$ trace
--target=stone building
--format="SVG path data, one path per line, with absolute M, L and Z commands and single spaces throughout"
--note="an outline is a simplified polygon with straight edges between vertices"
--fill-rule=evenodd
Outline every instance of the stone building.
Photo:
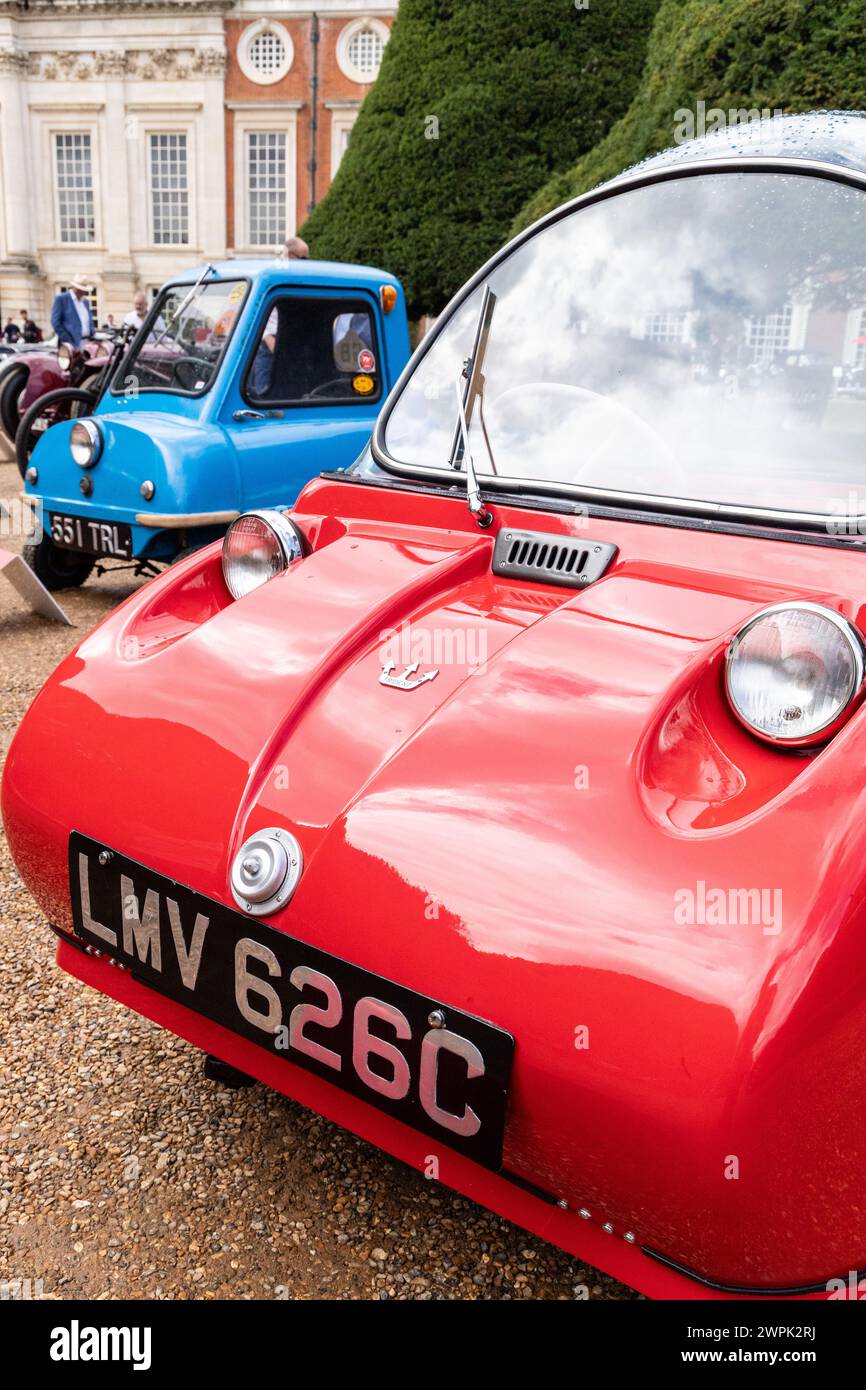
M 183 267 L 231 254 L 269 254 L 302 223 L 308 207 L 325 194 L 345 148 L 358 108 L 376 75 L 396 5 L 388 0 L 321 0 L 314 8 L 300 0 L 32 0 L 0 0 L 0 315 L 5 319 L 25 308 L 45 327 L 53 294 L 75 274 L 84 273 L 93 281 L 98 315 L 126 313 L 136 288 L 151 291 Z

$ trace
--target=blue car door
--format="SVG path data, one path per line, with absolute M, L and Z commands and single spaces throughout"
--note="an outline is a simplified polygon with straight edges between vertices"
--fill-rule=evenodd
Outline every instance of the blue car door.
M 288 286 L 276 289 L 267 297 L 254 321 L 248 350 L 239 365 L 238 379 L 227 396 L 225 424 L 237 452 L 244 509 L 293 502 L 304 484 L 323 470 L 348 466 L 358 456 L 370 434 L 387 386 L 377 301 L 371 293 L 349 286 L 306 290 Z

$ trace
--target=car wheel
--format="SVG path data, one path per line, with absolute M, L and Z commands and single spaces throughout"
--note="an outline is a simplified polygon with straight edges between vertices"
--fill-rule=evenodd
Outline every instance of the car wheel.
M 21 476 L 25 476 L 33 450 L 48 428 L 59 422 L 90 415 L 96 407 L 97 399 L 95 393 L 79 388 L 62 387 L 47 393 L 35 401 L 22 416 L 15 437 L 16 458 Z
M 10 441 L 14 443 L 18 426 L 20 422 L 20 414 L 18 408 L 18 399 L 26 383 L 28 375 L 28 368 L 22 364 L 11 368 L 4 374 L 0 394 L 0 422 Z
M 83 586 L 93 569 L 96 559 L 80 552 L 63 550 L 46 533 L 38 543 L 25 545 L 22 551 L 25 562 L 48 590 L 54 591 Z

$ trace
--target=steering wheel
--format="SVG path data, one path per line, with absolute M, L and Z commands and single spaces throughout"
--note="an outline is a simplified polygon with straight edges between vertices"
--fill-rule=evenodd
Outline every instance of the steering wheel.
M 173 378 L 183 390 L 192 391 L 200 389 L 202 384 L 208 381 L 212 372 L 212 364 L 208 360 L 189 356 L 178 358 L 172 365 Z
M 496 433 L 508 430 L 496 417 L 508 402 L 530 405 L 534 414 L 544 408 L 538 399 L 546 394 L 572 403 L 570 437 L 573 441 L 576 462 L 568 464 L 569 476 L 559 476 L 558 481 L 625 491 L 657 491 L 662 494 L 681 495 L 685 480 L 683 469 L 667 442 L 658 431 L 632 409 L 615 399 L 587 388 L 552 382 L 528 382 L 508 389 L 485 405 L 495 456 L 496 450 Z

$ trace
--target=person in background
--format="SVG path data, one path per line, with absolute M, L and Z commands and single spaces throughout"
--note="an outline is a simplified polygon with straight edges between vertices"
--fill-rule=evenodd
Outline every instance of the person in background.
M 106 317 L 106 319 L 102 326 L 105 331 L 112 331 L 116 328 L 114 314 L 110 313 Z
M 55 298 L 51 313 L 51 323 L 60 343 L 68 343 L 75 349 L 79 348 L 83 340 L 93 336 L 93 319 L 89 299 L 91 288 L 84 275 L 78 275 L 70 281 L 70 289 L 59 292 Z
M 3 330 L 2 335 L 5 342 L 11 345 L 17 343 L 21 335 L 19 327 L 10 316 Z
M 123 322 L 124 326 L 130 326 L 138 330 L 142 325 L 147 314 L 147 297 L 145 291 L 138 291 L 134 296 L 132 309 L 125 316 Z
M 297 236 L 290 236 L 285 240 L 282 256 L 283 259 L 309 259 L 309 248 L 307 243 L 301 238 Z
M 138 332 L 148 315 L 149 307 L 146 293 L 142 291 L 137 291 L 134 297 L 132 310 L 126 314 L 123 320 L 123 327 Z M 148 335 L 147 342 L 155 342 L 165 331 L 165 322 L 161 315 L 155 320 Z
M 25 343 L 38 343 L 42 341 L 43 336 L 41 330 L 35 322 L 29 315 L 27 310 L 21 310 L 22 326 L 22 336 Z

